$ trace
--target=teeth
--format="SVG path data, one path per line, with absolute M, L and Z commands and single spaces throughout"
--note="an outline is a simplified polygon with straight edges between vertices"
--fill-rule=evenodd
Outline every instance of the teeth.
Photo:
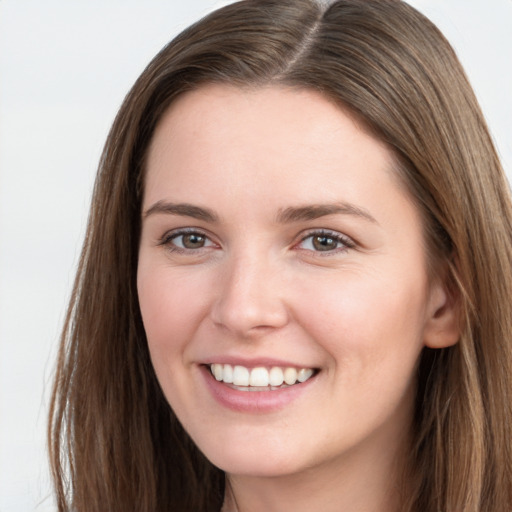
M 218 365 L 222 367 L 223 367 L 223 374 L 222 378 L 223 382 L 228 383 L 233 383 L 234 376 L 233 373 L 233 369 L 231 365 Z
M 250 375 L 248 369 L 242 366 L 235 366 L 233 369 L 233 384 L 237 386 L 249 386 Z
M 314 370 L 310 368 L 304 368 L 298 369 L 291 367 L 282 368 L 273 366 L 270 370 L 264 367 L 257 367 L 250 369 L 239 365 L 233 366 L 226 364 L 221 364 L 215 363 L 210 365 L 211 372 L 217 381 L 222 381 L 226 383 L 241 387 L 279 387 L 285 384 L 289 386 L 306 381 L 313 376 Z
M 310 378 L 313 374 L 313 370 L 311 369 L 307 369 L 303 368 L 299 370 L 298 374 L 297 379 L 300 383 L 304 382 Z
M 269 374 L 266 368 L 261 367 L 257 367 L 252 369 L 250 373 L 249 386 L 258 386 L 263 387 L 269 385 Z
M 286 368 L 284 371 L 284 382 L 289 385 L 295 384 L 297 380 L 297 372 L 295 368 Z
M 211 369 L 213 374 L 217 381 L 219 381 L 223 380 L 223 368 L 221 364 L 213 364 Z
M 284 380 L 283 372 L 281 368 L 277 367 L 272 367 L 269 373 L 269 377 L 270 385 L 273 386 L 280 386 L 283 384 Z

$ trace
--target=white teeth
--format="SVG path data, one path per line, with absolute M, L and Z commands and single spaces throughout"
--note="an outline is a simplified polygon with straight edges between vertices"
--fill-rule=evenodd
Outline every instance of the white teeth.
M 302 383 L 309 379 L 313 374 L 313 370 L 311 369 L 309 369 L 301 368 L 298 373 L 297 380 Z
M 221 365 L 219 366 L 223 366 L 223 378 L 222 380 L 226 383 L 233 383 L 233 368 L 231 365 L 225 364 L 227 365 Z
M 222 381 L 223 379 L 223 366 L 220 364 L 213 364 L 212 367 L 212 372 L 217 381 Z
M 297 380 L 297 370 L 294 368 L 286 368 L 284 371 L 284 382 L 289 385 L 295 384 Z
M 270 385 L 273 386 L 280 386 L 283 384 L 284 380 L 283 372 L 281 368 L 277 367 L 272 367 L 269 373 L 269 377 Z
M 249 386 L 249 370 L 246 368 L 242 366 L 235 366 L 233 370 L 233 384 L 237 386 Z
M 302 368 L 298 369 L 291 367 L 282 368 L 273 366 L 270 370 L 264 367 L 257 367 L 250 369 L 240 365 L 232 366 L 228 364 L 223 364 L 215 363 L 210 365 L 211 372 L 217 381 L 222 381 L 225 383 L 241 387 L 266 387 L 277 388 L 285 384 L 289 386 L 306 381 L 313 376 L 314 370 L 310 368 Z
M 249 386 L 257 386 L 264 387 L 269 385 L 269 374 L 267 369 L 262 367 L 252 368 L 250 375 Z

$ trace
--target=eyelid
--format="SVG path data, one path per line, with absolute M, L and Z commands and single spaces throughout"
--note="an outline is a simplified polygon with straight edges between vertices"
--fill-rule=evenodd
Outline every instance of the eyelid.
M 299 241 L 293 245 L 300 250 L 307 251 L 319 256 L 327 256 L 339 253 L 344 252 L 357 246 L 356 242 L 350 237 L 338 231 L 322 228 L 313 229 L 313 228 L 301 234 Z M 297 247 L 302 243 L 309 238 L 313 237 L 315 236 L 324 236 L 333 238 L 343 245 L 340 247 L 332 250 L 322 251 L 316 251 Z
M 157 245 L 162 246 L 166 246 L 168 250 L 175 252 L 188 252 L 186 253 L 198 252 L 204 249 L 208 249 L 213 246 L 218 246 L 218 245 L 207 232 L 203 229 L 195 227 L 187 227 L 183 228 L 178 228 L 165 232 L 158 240 Z M 179 247 L 175 245 L 171 246 L 172 240 L 180 236 L 191 234 L 197 234 L 207 239 L 212 244 L 205 247 L 201 247 L 196 249 L 188 249 Z

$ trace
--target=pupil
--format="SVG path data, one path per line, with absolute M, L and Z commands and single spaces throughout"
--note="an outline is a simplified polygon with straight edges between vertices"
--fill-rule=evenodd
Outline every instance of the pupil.
M 204 244 L 204 237 L 200 235 L 194 234 L 188 234 L 190 235 L 185 235 L 183 238 L 183 245 L 187 248 L 198 248 L 203 246 Z
M 326 236 L 318 236 L 313 239 L 313 245 L 316 249 L 320 251 L 324 251 L 334 249 L 336 248 L 336 242 L 332 237 Z

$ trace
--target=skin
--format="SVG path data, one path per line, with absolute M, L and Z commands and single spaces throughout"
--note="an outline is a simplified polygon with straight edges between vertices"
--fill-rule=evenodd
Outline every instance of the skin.
M 185 94 L 171 106 L 157 127 L 148 154 L 138 272 L 139 299 L 154 368 L 163 390 L 178 417 L 204 454 L 227 474 L 240 511 L 399 511 L 397 485 L 409 443 L 417 361 L 424 346 L 438 348 L 455 343 L 458 336 L 453 308 L 442 282 L 428 278 L 420 214 L 393 171 L 393 156 L 387 147 L 364 131 L 351 117 L 316 92 L 276 87 L 243 90 L 216 84 Z M 318 373 L 291 403 L 270 412 L 239 412 L 217 403 L 206 385 L 202 364 L 227 357 L 255 360 L 274 357 L 295 366 L 316 368 Z M 318 205 L 345 205 L 343 210 L 310 218 L 281 218 L 291 208 Z M 162 202 L 185 203 L 209 210 L 217 219 L 197 218 L 192 210 L 177 212 L 157 211 Z M 203 247 L 192 246 L 178 231 L 189 227 L 203 237 Z M 312 233 L 323 237 L 328 230 L 328 247 L 313 243 Z

